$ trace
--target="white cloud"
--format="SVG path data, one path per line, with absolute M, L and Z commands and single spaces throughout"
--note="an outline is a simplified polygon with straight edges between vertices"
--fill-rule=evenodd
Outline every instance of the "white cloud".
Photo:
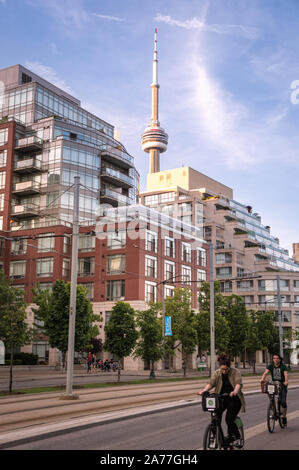
M 56 86 L 62 89 L 68 93 L 73 94 L 72 90 L 70 89 L 63 79 L 60 78 L 58 74 L 52 67 L 42 64 L 38 62 L 34 62 L 26 61 L 25 63 L 25 67 L 32 71 L 34 73 L 38 75 L 51 83 Z
M 228 35 L 236 35 L 244 37 L 250 40 L 255 40 L 258 36 L 258 30 L 255 28 L 242 25 L 226 24 L 206 24 L 206 14 L 201 18 L 194 17 L 194 18 L 182 21 L 174 19 L 167 15 L 161 15 L 159 12 L 155 18 L 155 21 L 163 22 L 171 26 L 175 26 L 189 30 L 196 30 Z
M 101 19 L 104 19 L 112 21 L 121 22 L 122 22 L 126 20 L 123 18 L 112 16 L 99 14 L 97 13 L 93 13 L 92 15 Z

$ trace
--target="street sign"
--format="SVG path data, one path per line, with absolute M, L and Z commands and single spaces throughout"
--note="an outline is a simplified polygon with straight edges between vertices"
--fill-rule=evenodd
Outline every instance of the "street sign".
M 165 336 L 172 336 L 171 321 L 171 316 L 165 316 Z

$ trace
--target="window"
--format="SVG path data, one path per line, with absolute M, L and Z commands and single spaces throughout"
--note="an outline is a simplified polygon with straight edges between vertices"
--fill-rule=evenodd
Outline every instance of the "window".
M 275 280 L 259 280 L 258 283 L 258 290 L 261 291 L 276 291 L 277 289 L 277 281 Z
M 237 281 L 237 290 L 246 291 L 253 290 L 253 280 L 244 280 L 240 281 Z
M 11 255 L 16 255 L 25 254 L 27 249 L 27 239 L 21 239 L 17 240 L 13 240 L 11 243 Z
M 163 204 L 163 202 L 167 202 L 174 201 L 175 195 L 174 197 L 174 192 L 169 192 L 167 193 L 162 193 L 160 196 L 160 200 Z M 155 196 L 146 196 L 149 197 L 155 197 Z M 157 197 L 159 196 L 156 196 L 156 198 Z
M 1 172 L 0 173 L 0 189 L 5 189 L 6 173 L 5 171 Z
M 216 277 L 219 278 L 227 278 L 232 277 L 232 268 L 230 267 L 224 267 L 220 268 L 216 268 Z
M 0 211 L 3 211 L 4 209 L 4 193 L 0 194 Z
M 157 258 L 153 257 L 147 256 L 145 258 L 145 275 L 149 277 L 157 277 Z
M 38 238 L 38 252 L 49 252 L 54 250 L 55 239 L 53 235 L 55 235 L 52 233 L 47 233 L 40 235 Z
M 3 228 L 3 216 L 0 216 L 0 230 L 4 229 Z
M 157 205 L 158 203 L 158 195 L 153 195 L 151 196 L 145 196 L 144 201 L 145 205 Z
M 157 233 L 153 232 L 151 232 L 147 230 L 146 233 L 146 245 L 145 249 L 156 253 L 157 252 L 158 244 L 158 237 Z
M 91 251 L 95 249 L 95 236 L 89 233 L 87 234 L 82 235 L 84 234 L 79 235 L 79 248 L 78 248 L 80 252 L 86 252 Z
M 170 238 L 165 238 L 165 256 L 174 258 L 175 256 L 175 240 Z
M 299 295 L 295 295 L 294 298 L 294 305 L 295 307 L 299 307 Z
M 70 273 L 70 259 L 66 258 L 63 258 L 62 275 L 64 277 L 69 277 Z
M 107 235 L 107 248 L 112 249 L 120 249 L 125 247 L 126 245 L 126 230 L 118 230 L 120 231 L 112 232 L 108 232 Z
M 145 284 L 145 300 L 147 303 L 150 302 L 156 302 L 156 284 L 147 282 Z
M 187 284 L 191 282 L 191 267 L 186 266 L 182 266 L 182 283 L 187 283 Z
M 94 297 L 94 283 L 84 283 L 80 284 L 87 290 L 87 298 L 92 301 Z
M 199 266 L 206 267 L 207 260 L 206 257 L 206 251 L 202 249 L 197 249 L 197 263 Z
M 3 150 L 5 151 L 0 151 L 0 167 L 6 166 L 7 158 L 7 150 Z
M 299 291 L 299 280 L 294 280 L 294 289 L 295 291 Z
M 26 265 L 26 261 L 12 261 L 10 264 L 10 277 L 14 279 L 20 279 L 25 277 Z
M 281 279 L 280 280 L 280 290 L 283 291 L 288 291 L 289 289 L 289 280 Z
M 42 259 L 38 259 L 36 263 L 36 273 L 37 277 L 45 277 L 52 276 L 53 274 L 53 258 L 40 258 Z
M 63 250 L 64 254 L 69 254 L 71 250 L 71 235 L 65 235 L 64 237 L 63 246 Z
M 90 276 L 94 275 L 94 271 L 95 259 L 94 257 L 88 257 L 84 258 L 78 258 L 78 275 L 79 277 L 86 276 Z
M 165 286 L 164 291 L 164 298 L 171 297 L 175 296 L 174 295 L 174 286 Z
M 106 299 L 107 301 L 124 300 L 125 296 L 125 281 L 123 280 L 114 280 L 112 281 L 107 281 L 106 284 Z
M 173 279 L 175 276 L 175 263 L 167 261 L 165 261 L 165 270 L 164 274 L 165 280 L 175 280 Z
M 112 311 L 106 311 L 105 314 L 105 325 L 107 325 L 109 323 Z
M 192 254 L 191 246 L 190 244 L 182 242 L 182 261 L 191 263 L 191 252 Z
M 6 128 L 7 129 L 0 130 L 0 146 L 6 145 L 8 142 L 8 129 Z
M 197 275 L 198 287 L 201 287 L 201 283 L 204 281 L 206 281 L 206 271 L 198 269 L 197 270 Z
M 223 281 L 225 282 L 220 282 L 220 292 L 223 293 L 228 292 L 232 292 L 232 282 L 230 281 Z
M 230 253 L 216 253 L 216 264 L 219 264 L 232 263 L 232 254 Z
M 242 296 L 243 300 L 246 305 L 253 304 L 254 302 L 254 296 L 248 295 L 244 296 Z
M 107 258 L 107 274 L 110 275 L 118 274 L 126 272 L 125 271 L 125 266 L 126 256 L 122 254 L 120 255 L 108 255 Z

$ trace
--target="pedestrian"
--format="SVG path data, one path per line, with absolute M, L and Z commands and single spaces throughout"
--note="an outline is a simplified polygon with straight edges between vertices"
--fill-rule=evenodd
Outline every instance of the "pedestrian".
M 92 358 L 91 352 L 88 353 L 87 362 L 87 372 L 88 374 L 91 370 L 91 366 Z
M 96 357 L 94 353 L 93 353 L 91 358 L 92 372 L 95 372 L 96 370 Z

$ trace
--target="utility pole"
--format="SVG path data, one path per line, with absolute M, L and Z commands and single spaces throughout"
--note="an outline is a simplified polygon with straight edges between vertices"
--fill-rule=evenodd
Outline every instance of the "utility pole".
M 80 177 L 74 177 L 74 204 L 73 223 L 72 246 L 71 276 L 70 302 L 69 317 L 68 353 L 67 356 L 67 376 L 66 393 L 65 398 L 74 399 L 79 398 L 78 395 L 72 395 L 73 374 L 74 354 L 75 332 L 76 305 L 77 285 L 78 261 L 78 250 L 79 228 L 79 205 L 80 183 Z
M 280 275 L 277 275 L 277 291 L 278 309 L 279 329 L 279 343 L 280 355 L 283 359 L 283 337 L 282 318 L 281 303 L 280 284 Z
M 210 243 L 209 248 L 209 252 L 210 258 L 209 256 L 210 264 L 209 268 L 210 272 L 210 359 L 211 363 L 210 366 L 211 376 L 214 374 L 215 370 L 215 339 L 214 316 L 214 275 L 213 271 L 214 267 L 213 258 L 213 245 L 214 244 Z

